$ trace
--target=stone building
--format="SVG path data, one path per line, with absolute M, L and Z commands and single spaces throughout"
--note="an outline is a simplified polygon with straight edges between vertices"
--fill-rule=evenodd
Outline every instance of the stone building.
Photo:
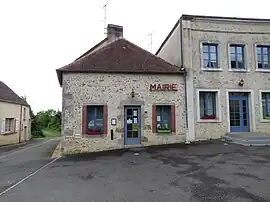
M 183 15 L 177 22 L 174 27 L 157 52 L 156 55 L 175 65 L 184 67 L 187 72 L 187 120 L 187 125 L 190 141 L 213 138 L 219 138 L 230 132 L 235 132 L 270 133 L 270 19 L 254 19 L 222 17 L 205 16 Z
M 142 146 L 164 144 L 182 142 L 186 141 L 186 134 L 185 70 L 169 63 L 146 51 L 123 38 L 123 27 L 114 25 L 108 25 L 107 37 L 80 57 L 73 62 L 57 70 L 58 79 L 62 89 L 63 102 L 62 105 L 62 136 L 61 145 L 63 154 L 72 153 L 89 152 L 114 149 L 137 146 Z

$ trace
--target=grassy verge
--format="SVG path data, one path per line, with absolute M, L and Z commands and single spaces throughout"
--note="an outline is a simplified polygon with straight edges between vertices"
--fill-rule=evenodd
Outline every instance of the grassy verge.
M 55 131 L 46 129 L 47 130 L 43 130 L 43 132 L 45 136 L 45 138 L 51 138 L 60 137 L 60 135 L 61 135 L 59 131 Z

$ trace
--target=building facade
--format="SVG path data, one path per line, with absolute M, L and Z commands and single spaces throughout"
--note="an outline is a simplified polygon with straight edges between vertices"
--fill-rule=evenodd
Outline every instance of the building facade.
M 185 93 L 185 72 L 150 53 L 142 49 L 123 38 L 123 28 L 119 26 L 108 25 L 108 36 L 96 46 L 70 64 L 57 70 L 58 78 L 63 91 L 62 128 L 62 135 L 61 146 L 63 154 L 89 152 L 117 149 L 131 147 L 165 144 L 184 142 L 186 138 L 186 120 L 185 97 L 182 93 Z
M 20 143 L 27 141 L 31 138 L 31 128 L 30 111 L 30 107 L 27 103 L 25 99 L 20 97 L 7 86 L 7 85 L 0 81 L 0 146 L 5 145 Z
M 188 124 L 188 139 L 191 141 L 222 137 L 229 132 L 257 132 L 270 133 L 270 100 L 270 20 L 264 19 L 254 19 L 183 15 L 170 33 L 157 52 L 156 55 L 168 61 L 173 64 L 184 67 L 187 72 L 187 76 Z

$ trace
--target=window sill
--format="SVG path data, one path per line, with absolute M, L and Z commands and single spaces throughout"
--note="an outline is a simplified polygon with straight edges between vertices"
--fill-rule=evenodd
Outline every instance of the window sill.
M 16 132 L 3 132 L 5 133 L 0 133 L 0 135 L 10 135 L 18 133 Z
M 106 135 L 103 134 L 99 135 L 89 135 L 86 134 L 82 135 L 82 138 L 102 138 Z
M 200 119 L 196 121 L 199 123 L 219 123 L 222 121 L 219 119 Z
M 224 70 L 221 68 L 203 68 L 205 67 L 201 68 L 202 71 L 206 71 L 215 72 L 220 72 Z
M 256 72 L 266 72 L 270 73 L 270 69 L 256 69 Z
M 251 71 L 248 69 L 230 69 L 227 71 L 232 72 L 241 72 L 246 73 Z
M 260 122 L 263 123 L 270 123 L 270 119 L 265 119 L 261 118 Z

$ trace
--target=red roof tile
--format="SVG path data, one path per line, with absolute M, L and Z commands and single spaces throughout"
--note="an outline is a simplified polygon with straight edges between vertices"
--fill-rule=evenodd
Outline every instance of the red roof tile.
M 77 72 L 100 73 L 129 73 L 152 74 L 179 74 L 184 73 L 184 71 L 180 71 L 178 67 L 169 63 L 145 50 L 128 41 L 123 38 L 118 39 L 109 43 L 105 46 L 95 51 L 93 49 L 90 49 L 89 54 L 85 54 L 81 57 L 76 60 L 72 63 L 61 68 L 57 70 L 58 77 L 60 85 L 62 85 L 62 72 Z

